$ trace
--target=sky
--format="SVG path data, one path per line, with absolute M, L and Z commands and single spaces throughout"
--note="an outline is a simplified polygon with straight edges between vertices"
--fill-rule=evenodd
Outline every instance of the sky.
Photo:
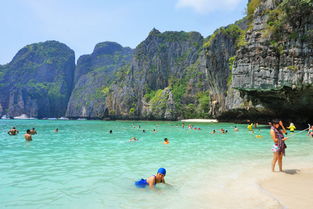
M 245 15 L 245 10 L 248 0 L 0 0 L 0 65 L 10 62 L 15 54 L 23 47 L 29 44 L 41 42 L 48 40 L 56 40 L 65 44 L 75 51 L 76 61 L 80 55 L 92 53 L 95 45 L 100 42 L 107 41 L 113 41 L 125 46 L 134 48 L 147 37 L 150 31 L 155 28 L 162 32 L 169 31 L 196 31 L 201 33 L 204 38 L 211 35 L 217 28 L 231 24 L 240 19 Z

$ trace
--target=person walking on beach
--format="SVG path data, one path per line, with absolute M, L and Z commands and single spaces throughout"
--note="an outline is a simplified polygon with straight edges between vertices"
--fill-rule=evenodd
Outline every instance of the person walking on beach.
M 281 173 L 282 171 L 282 159 L 284 154 L 285 156 L 285 150 L 287 147 L 285 143 L 285 141 L 288 139 L 282 134 L 286 133 L 286 130 L 284 126 L 283 125 L 282 121 L 278 120 L 273 120 L 271 124 L 272 124 L 270 132 L 270 134 L 274 143 L 273 147 L 272 148 L 273 153 L 272 166 L 272 172 L 274 172 L 276 163 L 278 160 L 279 170 Z
M 159 168 L 156 175 L 151 176 L 146 179 L 142 179 L 138 181 L 135 182 L 135 186 L 139 188 L 145 188 L 147 186 L 152 189 L 156 187 L 154 186 L 159 183 L 164 183 L 165 185 L 165 181 L 164 178 L 166 174 L 166 169 L 164 168 Z
M 32 137 L 31 132 L 28 128 L 27 132 L 26 130 L 26 134 L 24 134 L 24 137 L 26 141 L 32 141 Z
M 11 127 L 13 128 L 9 130 L 8 133 L 10 135 L 16 135 L 20 132 L 14 127 Z

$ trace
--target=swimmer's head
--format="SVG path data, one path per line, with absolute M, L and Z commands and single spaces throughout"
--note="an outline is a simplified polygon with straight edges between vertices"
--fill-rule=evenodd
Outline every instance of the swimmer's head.
M 166 169 L 164 168 L 159 168 L 157 172 L 157 174 L 163 174 L 165 177 L 166 173 Z
M 28 135 L 30 132 L 30 130 L 28 128 L 26 132 Z

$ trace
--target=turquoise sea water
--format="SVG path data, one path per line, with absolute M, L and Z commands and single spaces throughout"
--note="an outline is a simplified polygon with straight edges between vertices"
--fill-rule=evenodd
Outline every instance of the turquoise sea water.
M 258 185 L 258 181 L 271 175 L 270 166 L 272 155 L 271 148 L 272 144 L 268 129 L 261 129 L 260 134 L 264 137 L 259 139 L 246 131 L 246 125 L 237 125 L 239 132 L 232 131 L 235 124 L 225 123 L 201 124 L 192 124 L 202 130 L 191 130 L 186 127 L 183 129 L 180 122 L 98 121 L 76 121 L 0 120 L 0 208 L 20 209 L 37 208 L 62 209 L 99 208 L 123 208 L 127 209 L 140 208 L 167 208 L 171 209 L 204 208 L 220 209 L 227 208 L 281 208 L 280 204 Z M 284 160 L 284 169 L 295 169 L 312 166 L 313 154 L 313 139 L 302 133 L 290 138 L 287 142 L 286 158 Z M 155 191 L 135 188 L 133 184 L 138 179 L 148 177 L 156 173 L 158 167 L 164 167 L 168 170 L 165 180 L 173 186 L 158 185 Z M 34 127 L 37 129 L 38 134 L 33 136 L 33 142 L 25 142 L 23 135 L 26 129 Z M 10 136 L 6 133 L 14 125 L 21 133 L 16 136 Z M 214 129 L 226 128 L 229 134 L 208 134 Z M 169 138 L 170 144 L 166 145 L 162 142 L 165 137 Z M 130 137 L 135 137 L 140 140 L 136 142 L 129 142 Z M 59 133 L 54 132 L 54 128 L 59 128 Z M 152 133 L 153 129 L 157 129 L 157 133 Z M 108 130 L 114 130 L 111 135 Z M 146 133 L 141 132 L 145 129 Z

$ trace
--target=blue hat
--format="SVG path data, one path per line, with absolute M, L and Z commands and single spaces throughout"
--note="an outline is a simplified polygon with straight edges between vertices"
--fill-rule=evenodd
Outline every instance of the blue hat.
M 165 177 L 166 173 L 166 169 L 164 168 L 159 168 L 157 172 L 158 173 L 163 174 Z

